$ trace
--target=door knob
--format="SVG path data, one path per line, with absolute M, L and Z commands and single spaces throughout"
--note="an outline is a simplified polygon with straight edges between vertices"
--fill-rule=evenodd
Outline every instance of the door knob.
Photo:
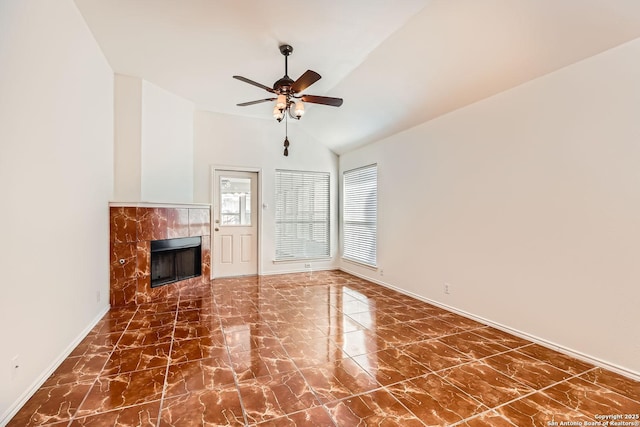
M 217 228 L 214 228 L 214 231 L 219 231 L 219 228 L 215 227 Z

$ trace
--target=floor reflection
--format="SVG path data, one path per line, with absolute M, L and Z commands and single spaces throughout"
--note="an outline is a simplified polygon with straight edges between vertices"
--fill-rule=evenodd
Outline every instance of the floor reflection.
M 550 421 L 588 421 L 614 407 L 621 413 L 640 413 L 639 383 L 342 272 L 312 273 L 214 280 L 210 287 L 184 294 L 178 299 L 112 309 L 17 414 L 8 426 L 63 425 L 160 425 L 307 425 L 330 426 L 374 425 L 546 425 Z

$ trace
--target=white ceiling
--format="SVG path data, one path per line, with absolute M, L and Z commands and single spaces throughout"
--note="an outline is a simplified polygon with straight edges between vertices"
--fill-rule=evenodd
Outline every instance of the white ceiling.
M 237 103 L 270 97 L 266 91 L 233 79 L 232 75 L 241 75 L 271 87 L 284 73 L 284 59 L 277 48 L 281 44 L 291 44 L 295 50 L 289 59 L 289 74 L 294 80 L 308 68 L 322 74 L 322 79 L 306 90 L 307 94 L 342 97 L 344 101 L 342 108 L 307 104 L 307 113 L 298 126 L 338 154 L 403 130 L 603 51 L 640 36 L 640 0 L 325 0 L 321 1 L 207 0 L 74 0 L 115 72 L 139 77 L 194 102 L 199 109 L 221 113 L 271 119 L 273 105 L 267 103 L 237 108 Z

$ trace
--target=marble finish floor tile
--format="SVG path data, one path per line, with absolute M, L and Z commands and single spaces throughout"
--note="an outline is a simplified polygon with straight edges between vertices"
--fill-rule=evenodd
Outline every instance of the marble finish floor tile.
M 499 372 L 481 362 L 476 362 L 452 368 L 437 374 L 456 386 L 488 407 L 492 408 L 527 394 L 533 391 L 533 389 L 511 378 L 505 374 Z
M 432 371 L 438 371 L 470 362 L 472 358 L 437 340 L 429 340 L 410 344 L 400 347 L 403 353 L 414 359 L 419 363 Z
M 535 389 L 540 389 L 561 381 L 571 378 L 570 374 L 540 360 L 525 355 L 516 351 L 510 351 L 483 359 L 483 362 L 500 372 Z
M 208 337 L 220 344 L 223 344 L 224 336 L 223 338 L 222 330 L 219 324 L 189 323 L 191 324 L 177 324 L 172 328 L 173 340 L 177 341 Z
M 341 426 L 390 426 L 423 427 L 424 423 L 404 406 L 389 392 L 383 389 L 352 397 L 326 405 L 329 412 L 336 425 Z
M 69 357 L 81 356 L 102 353 L 109 353 L 114 350 L 119 341 L 123 335 L 123 332 L 114 332 L 110 333 L 103 333 L 99 334 L 95 333 L 91 333 L 81 341 L 75 349 L 71 353 Z
M 345 358 L 334 362 L 309 368 L 302 369 L 301 372 L 309 386 L 310 386 L 321 403 L 326 403 L 345 398 L 351 396 L 371 391 L 380 387 L 376 380 L 353 360 L 349 358 Z
M 91 383 L 70 383 L 58 386 L 40 388 L 8 423 L 6 427 L 22 427 L 44 425 L 62 421 L 69 421 L 76 413 L 79 406 L 82 402 L 91 387 Z
M 174 324 L 176 316 L 175 313 L 163 313 L 159 314 L 153 313 L 142 313 L 137 313 L 131 320 L 126 329 L 130 331 L 132 330 L 154 328 L 161 327 Z
M 348 315 L 349 318 L 361 325 L 367 329 L 375 333 L 379 326 L 391 326 L 395 324 L 399 323 L 397 319 L 389 314 L 385 314 L 379 311 L 374 312 L 365 312 Z
M 168 343 L 116 350 L 111 354 L 101 374 L 105 376 L 161 367 L 166 367 L 169 361 L 169 356 L 171 344 Z
M 487 326 L 478 322 L 464 317 L 457 314 L 450 313 L 445 315 L 439 316 L 440 319 L 453 325 L 457 327 L 461 330 L 474 330 Z
M 86 416 L 149 402 L 162 399 L 166 367 L 147 370 L 131 372 L 112 376 L 100 377 L 96 380 L 77 412 L 77 416 Z
M 371 353 L 359 356 L 353 358 L 359 365 L 382 385 L 385 386 L 408 379 L 424 375 L 431 371 L 426 367 L 396 348 L 392 348 L 375 353 Z
M 155 427 L 158 423 L 160 407 L 160 401 L 133 406 L 113 411 L 74 419 L 68 427 Z
M 311 427 L 335 427 L 335 424 L 324 407 L 316 407 L 311 409 L 295 413 L 282 417 L 273 419 L 259 424 L 259 427 L 296 427 L 300 426 Z
M 99 353 L 86 355 L 79 357 L 67 357 L 62 363 L 43 385 L 43 387 L 50 387 L 64 384 L 68 384 L 92 381 L 100 374 L 109 358 L 109 353 Z
M 366 354 L 373 353 L 389 348 L 390 345 L 385 341 L 380 338 L 372 331 L 365 329 L 339 334 L 331 335 L 333 342 L 347 355 L 353 357 Z
M 453 385 L 435 374 L 430 374 L 410 380 L 395 384 L 389 388 L 392 394 L 407 408 L 425 424 L 435 426 L 450 425 L 488 410 L 488 408 Z
M 276 347 L 280 346 L 280 338 L 274 334 L 268 326 L 264 326 L 253 324 L 248 324 L 235 327 L 225 327 L 223 333 L 225 342 L 230 352 L 245 352 L 260 348 Z
M 472 418 L 466 420 L 465 422 L 457 424 L 455 425 L 462 427 L 520 427 L 528 424 L 518 425 L 512 424 L 511 422 L 494 411 L 489 411 L 482 414 Z
M 174 326 L 172 325 L 155 328 L 149 328 L 125 331 L 118 342 L 118 349 L 122 349 L 137 348 L 147 346 L 156 345 L 162 343 L 169 343 L 173 340 Z
M 274 375 L 295 371 L 297 368 L 293 361 L 288 356 L 280 345 L 279 347 L 259 348 L 253 351 L 239 352 L 234 352 L 230 354 L 230 359 L 232 367 L 239 381 L 265 376 Z
M 411 327 L 421 332 L 424 340 L 446 336 L 458 333 L 462 330 L 458 326 L 441 319 L 441 317 L 432 316 L 428 318 L 412 321 L 408 323 Z
M 463 332 L 457 334 L 446 336 L 438 339 L 439 341 L 472 358 L 480 359 L 510 350 L 509 348 L 492 341 L 488 341 L 483 337 L 472 332 Z
M 243 404 L 244 411 L 249 423 L 258 423 L 321 405 L 302 375 L 296 371 L 288 373 L 262 377 L 252 380 L 243 381 L 238 383 L 238 388 Z
M 555 422 L 594 422 L 597 414 L 640 414 L 640 383 L 480 323 L 340 271 L 217 279 L 173 294 L 170 298 L 110 309 L 7 424 L 11 427 L 38 426 L 61 427 L 96 426 L 320 426 L 426 426 L 508 427 L 547 426 Z
M 349 357 L 328 337 L 324 336 L 310 340 L 292 343 L 284 342 L 283 346 L 288 355 L 299 368 L 309 367 L 319 365 Z
M 494 328 L 490 327 L 485 327 L 483 328 L 479 328 L 472 331 L 475 335 L 478 335 L 484 338 L 488 341 L 496 343 L 509 348 L 514 349 L 526 346 L 531 344 L 531 342 L 522 338 L 515 336 Z
M 203 337 L 201 338 L 187 340 L 175 341 L 171 349 L 171 359 L 172 363 L 177 363 L 202 359 L 226 357 L 228 353 L 225 345 L 217 339 L 213 337 Z
M 390 316 L 398 322 L 406 322 L 417 321 L 433 316 L 428 310 L 423 310 L 421 306 L 408 306 L 402 307 L 396 306 L 394 307 L 388 307 L 387 310 Z
M 246 424 L 237 390 L 233 388 L 226 388 L 222 389 L 204 390 L 164 400 L 160 416 L 159 426 L 163 427 L 194 426 L 210 427 L 217 426 L 242 426 Z
M 594 367 L 594 366 L 571 357 L 556 351 L 537 344 L 534 344 L 517 349 L 522 353 L 543 361 L 552 365 L 559 369 L 563 370 L 574 375 L 586 372 Z
M 632 380 L 621 375 L 599 368 L 597 368 L 580 376 L 580 378 L 599 386 L 604 387 L 610 390 L 615 391 L 633 400 L 640 402 L 640 382 Z
M 178 311 L 176 322 L 178 324 L 192 324 L 190 323 L 209 324 L 215 325 L 219 324 L 219 318 L 214 308 L 203 308 L 199 309 L 182 310 Z
M 603 388 L 580 378 L 573 378 L 573 379 L 560 383 L 543 391 L 544 394 L 572 409 L 588 415 L 590 419 L 594 419 L 595 415 L 608 414 L 614 415 L 631 414 L 640 414 L 640 402 L 631 399 L 607 388 Z
M 208 389 L 216 389 L 233 386 L 235 382 L 234 373 L 230 363 L 226 358 L 210 358 L 208 359 L 201 359 L 194 361 L 170 365 L 167 372 L 166 385 L 164 396 L 175 396 Z
M 496 411 L 512 423 L 518 426 L 525 425 L 535 427 L 545 427 L 553 424 L 560 425 L 561 422 L 567 423 L 572 422 L 581 422 L 588 421 L 589 417 L 564 405 L 540 392 L 527 397 L 517 400 L 510 404 L 499 408 Z

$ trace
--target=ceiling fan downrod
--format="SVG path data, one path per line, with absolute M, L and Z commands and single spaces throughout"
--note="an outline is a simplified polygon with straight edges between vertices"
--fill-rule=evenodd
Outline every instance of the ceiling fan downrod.
M 291 93 L 291 87 L 295 81 L 288 76 L 288 57 L 293 51 L 292 46 L 284 44 L 279 47 L 280 51 L 285 58 L 285 72 L 284 76 L 275 82 L 273 86 L 273 90 L 277 93 L 285 95 L 288 99 Z

